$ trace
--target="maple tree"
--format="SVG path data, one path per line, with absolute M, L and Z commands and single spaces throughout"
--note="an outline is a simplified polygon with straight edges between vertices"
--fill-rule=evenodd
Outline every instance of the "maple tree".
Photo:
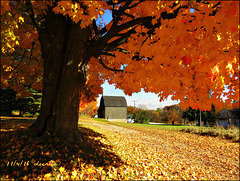
M 25 84 L 41 88 L 41 76 L 43 80 L 43 95 L 40 115 L 33 127 L 40 134 L 49 133 L 60 139 L 72 142 L 80 139 L 77 128 L 80 98 L 82 94 L 90 99 L 102 92 L 100 85 L 106 80 L 118 88 L 123 89 L 126 94 L 130 95 L 134 92 L 139 92 L 142 88 L 147 92 L 152 92 L 159 95 L 160 101 L 166 99 L 169 95 L 173 95 L 172 99 L 180 100 L 182 109 L 189 107 L 209 110 L 213 104 L 221 108 L 225 103 L 232 107 L 233 100 L 239 100 L 239 1 L 131 1 L 112 0 L 106 1 L 39 1 L 23 0 L 21 1 L 1 1 L 2 47 L 2 80 L 4 87 L 11 83 L 13 88 L 17 89 Z M 111 12 L 112 20 L 107 24 L 102 23 L 97 24 L 95 19 L 107 12 Z M 43 71 L 39 69 L 41 63 L 45 74 L 39 76 Z M 7 56 L 15 52 L 19 57 Z M 21 66 L 23 71 L 13 72 Z M 24 56 L 29 56 L 28 60 L 24 60 Z M 222 97 L 228 97 L 224 102 Z

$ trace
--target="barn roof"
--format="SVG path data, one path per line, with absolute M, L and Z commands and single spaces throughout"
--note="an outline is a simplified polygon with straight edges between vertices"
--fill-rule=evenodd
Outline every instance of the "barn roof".
M 103 102 L 106 108 L 107 107 L 127 107 L 127 103 L 125 97 L 121 96 L 103 96 L 101 99 L 101 103 L 103 100 Z

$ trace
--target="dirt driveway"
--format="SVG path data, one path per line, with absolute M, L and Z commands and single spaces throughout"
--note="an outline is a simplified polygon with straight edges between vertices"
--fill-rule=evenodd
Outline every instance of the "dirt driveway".
M 190 176 L 192 171 L 196 174 L 196 178 L 208 179 L 237 180 L 239 179 L 239 143 L 236 143 L 218 138 L 206 136 L 201 136 L 193 134 L 174 131 L 150 129 L 132 129 L 95 121 L 81 121 L 80 124 L 92 128 L 99 130 L 101 130 L 108 135 L 110 139 L 113 137 L 119 142 L 113 144 L 123 151 L 127 151 L 131 150 L 134 152 L 137 150 L 142 162 L 148 158 L 150 161 L 150 156 L 156 158 L 153 162 L 164 167 L 165 170 L 174 174 L 179 174 L 182 172 L 190 174 Z M 129 154 L 128 158 L 134 160 L 134 155 Z M 198 178 L 197 174 L 203 176 Z

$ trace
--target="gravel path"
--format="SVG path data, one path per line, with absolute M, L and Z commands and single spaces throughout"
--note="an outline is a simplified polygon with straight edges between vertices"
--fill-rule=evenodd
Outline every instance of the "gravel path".
M 81 124 L 92 127 L 102 130 L 106 131 L 110 135 L 121 136 L 125 137 L 130 144 L 130 142 L 145 146 L 146 149 L 150 149 L 156 153 L 164 153 L 168 158 L 172 158 L 177 163 L 181 166 L 189 167 L 193 168 L 196 172 L 209 174 L 209 178 L 214 178 L 217 174 L 217 178 L 225 180 L 239 180 L 239 143 L 234 143 L 228 140 L 223 140 L 219 138 L 204 136 L 174 131 L 162 130 L 161 129 L 157 130 L 149 129 L 137 130 L 99 122 L 95 121 L 87 122 L 83 121 Z

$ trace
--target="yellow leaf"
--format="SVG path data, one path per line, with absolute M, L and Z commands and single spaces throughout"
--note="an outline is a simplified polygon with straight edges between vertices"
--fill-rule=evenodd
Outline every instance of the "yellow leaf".
M 20 16 L 19 18 L 19 22 L 24 22 L 24 18 Z
M 24 176 L 23 179 L 24 180 L 28 180 L 28 176 Z
M 44 178 L 48 178 L 51 177 L 51 173 L 48 173 L 44 175 Z
M 72 173 L 72 177 L 75 178 L 77 175 L 77 171 L 75 169 Z
M 59 170 L 61 173 L 64 172 L 65 168 L 64 167 L 60 167 Z

